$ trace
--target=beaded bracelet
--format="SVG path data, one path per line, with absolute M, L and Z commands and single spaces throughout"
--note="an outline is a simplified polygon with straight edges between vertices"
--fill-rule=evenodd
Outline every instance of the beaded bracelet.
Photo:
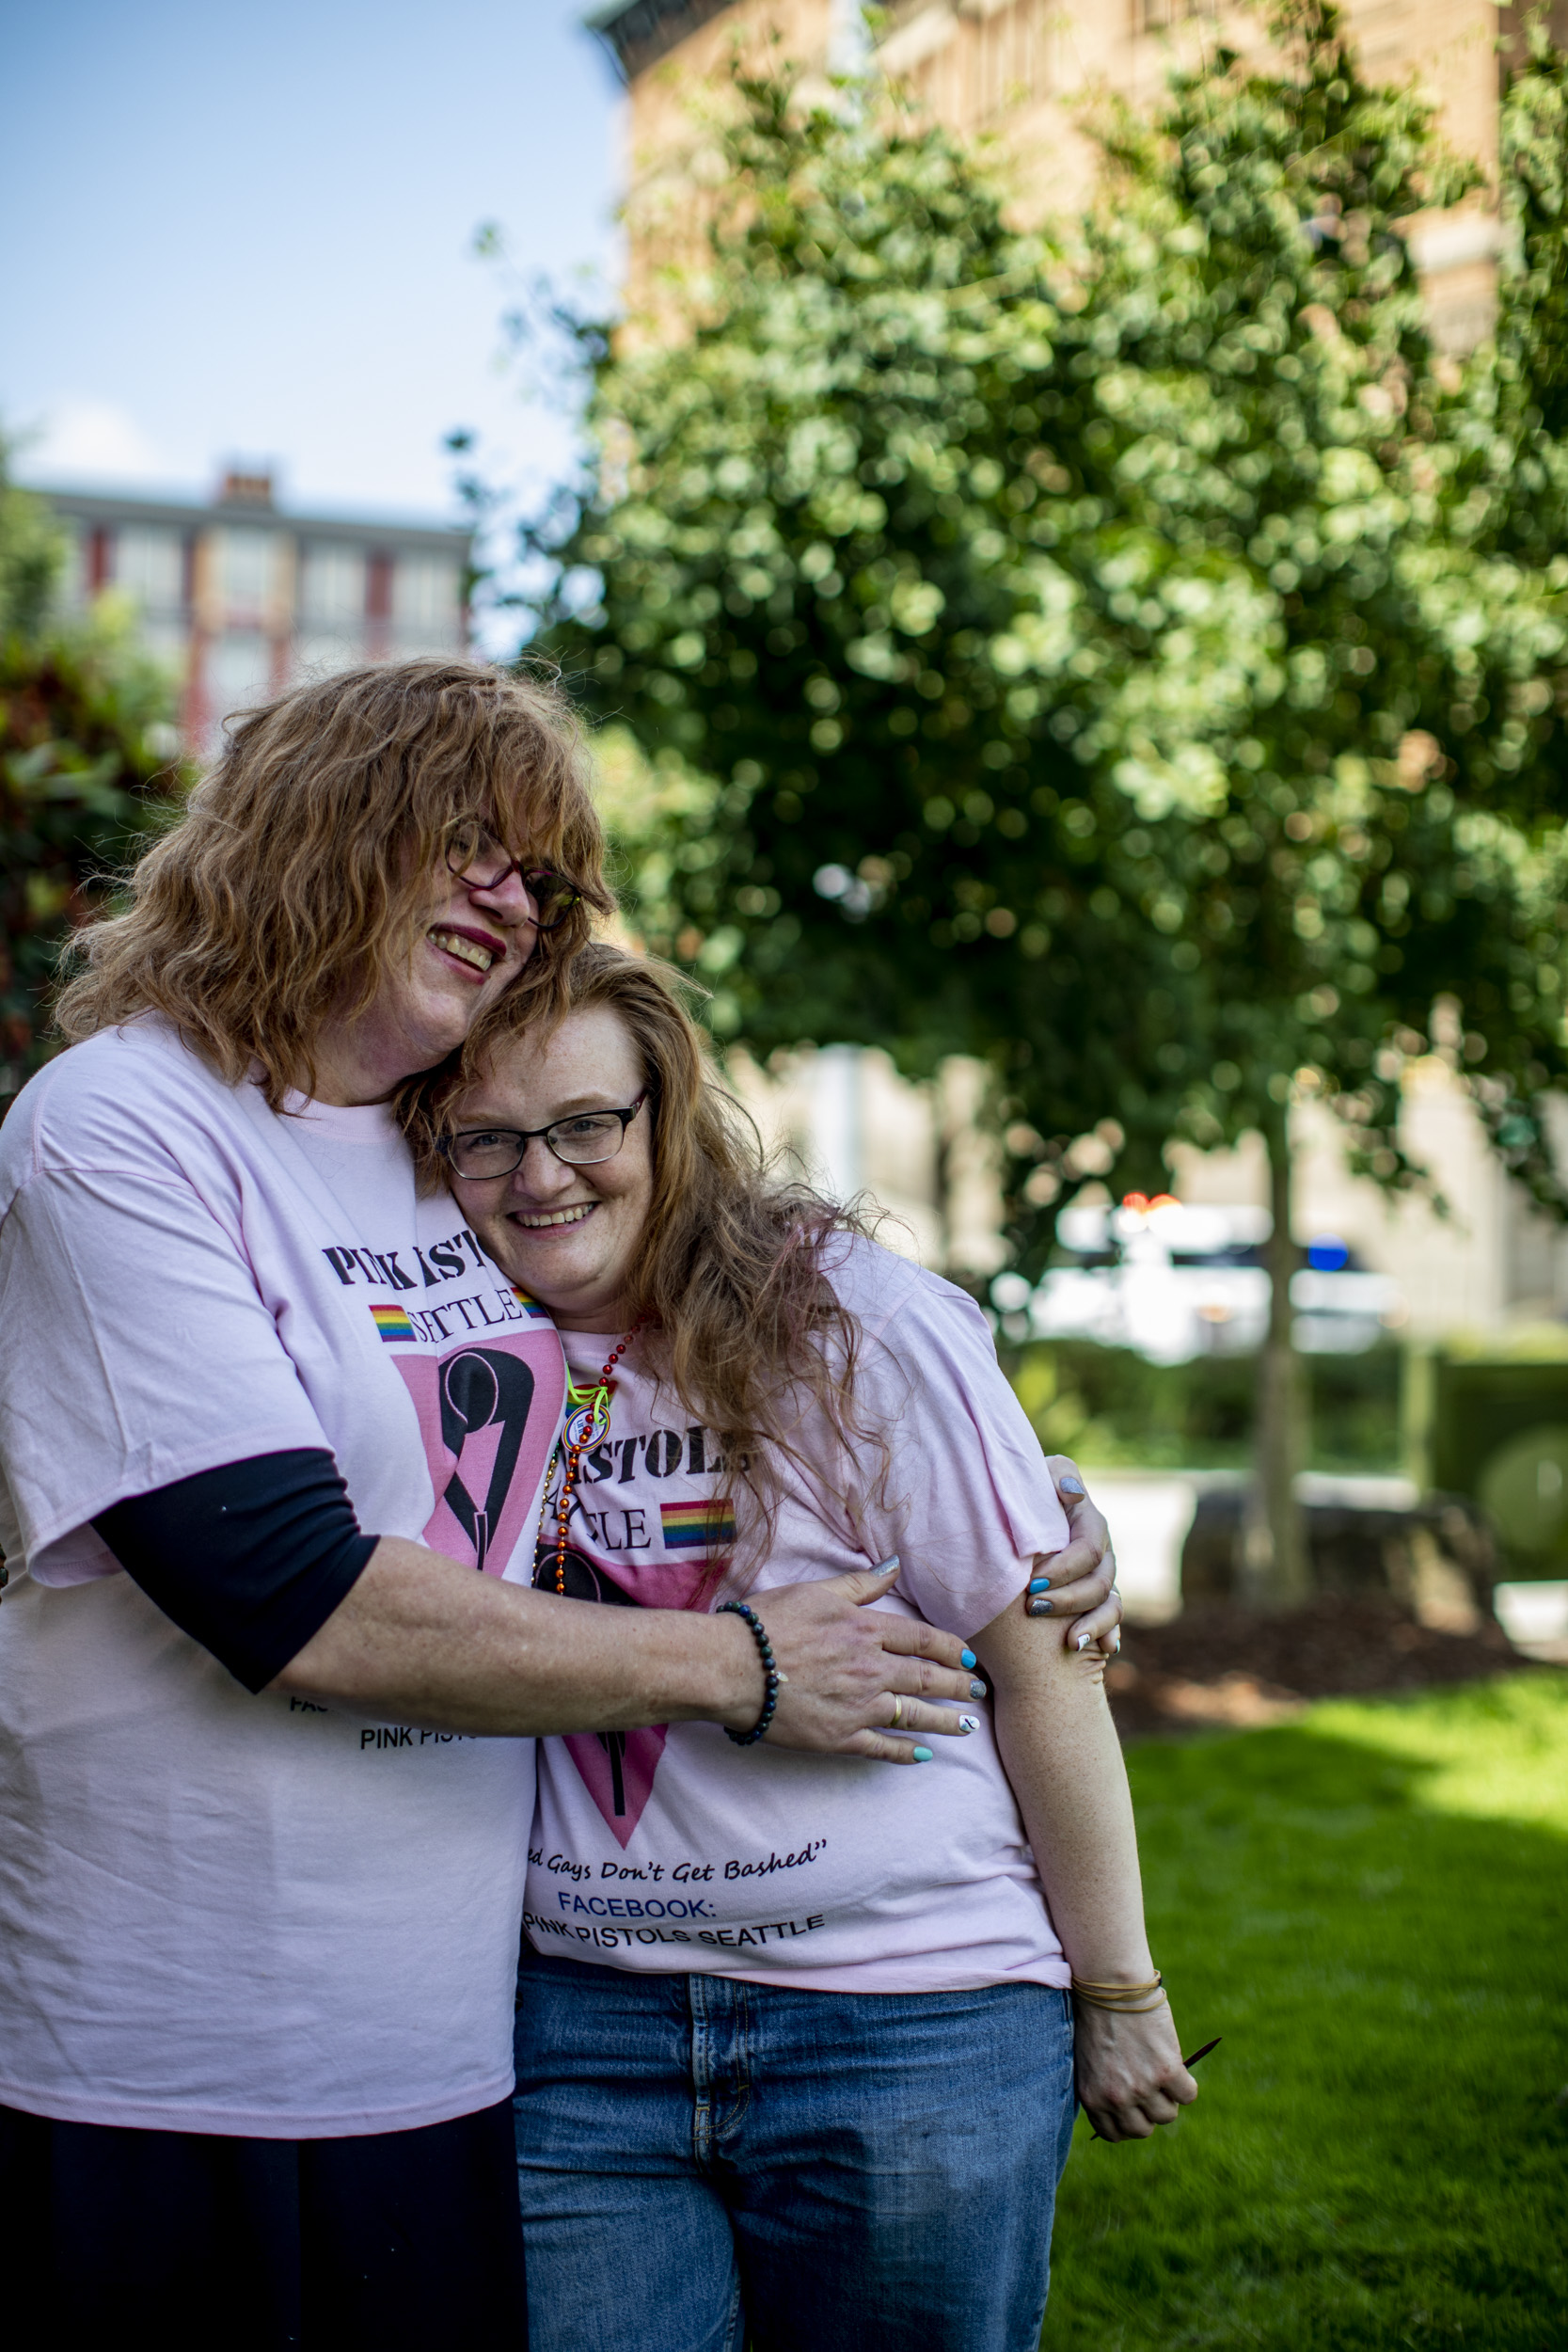
M 780 1677 L 771 1645 L 761 1620 L 748 1605 L 739 1601 L 725 1601 L 713 1613 L 736 1613 L 747 1624 L 758 1645 L 765 1673 L 765 1699 L 760 1717 L 749 1732 L 739 1733 L 726 1727 L 726 1736 L 736 1744 L 744 1746 L 759 1742 L 769 1727 L 776 1708 Z

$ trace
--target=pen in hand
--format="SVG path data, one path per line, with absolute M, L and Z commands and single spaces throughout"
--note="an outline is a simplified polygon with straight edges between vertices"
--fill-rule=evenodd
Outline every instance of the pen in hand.
M 1182 2059 L 1183 2067 L 1189 2071 L 1215 2049 L 1223 2039 L 1222 2035 L 1204 2044 L 1190 2057 Z M 1098 2140 L 1103 2137 L 1095 2131 L 1091 2122 L 1090 2130 L 1090 2137 Z

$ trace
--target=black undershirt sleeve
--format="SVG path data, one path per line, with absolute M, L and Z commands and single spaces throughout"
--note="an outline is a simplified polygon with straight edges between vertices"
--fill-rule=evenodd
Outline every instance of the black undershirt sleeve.
M 258 1692 L 286 1666 L 339 1606 L 368 1563 L 379 1538 L 362 1533 L 335 1460 L 325 1449 L 293 1449 L 226 1465 L 113 1505 L 92 1522 L 119 1563 L 165 1614 L 209 1651 L 248 1690 Z

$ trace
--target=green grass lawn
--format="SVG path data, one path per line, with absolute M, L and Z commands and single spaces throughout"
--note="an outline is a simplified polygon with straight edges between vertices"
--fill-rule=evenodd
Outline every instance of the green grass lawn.
M 1083 2121 L 1060 2197 L 1045 2352 L 1177 2352 L 1177 2347 L 1484 2347 L 1486 2352 L 1561 2352 L 1568 2344 L 1568 1676 L 1544 1670 L 1412 1699 L 1325 1702 L 1275 1730 L 1137 1746 L 1130 1752 L 1155 1957 L 1165 1972 L 1186 2049 L 1226 2036 L 1197 2074 L 1203 2095 L 1177 2127 L 1141 2144 L 1094 2144 Z

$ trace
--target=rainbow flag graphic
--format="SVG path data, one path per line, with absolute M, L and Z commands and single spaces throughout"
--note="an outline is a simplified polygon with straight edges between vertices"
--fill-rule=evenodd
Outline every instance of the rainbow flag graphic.
M 548 1321 L 550 1317 L 548 1310 L 519 1286 L 513 1285 L 514 1295 L 531 1319 Z
M 660 1504 L 660 1514 L 665 1549 L 716 1549 L 735 1542 L 736 1525 L 733 1503 L 706 1500 Z
M 417 1335 L 406 1312 L 397 1305 L 371 1305 L 370 1311 L 382 1341 L 388 1343 L 404 1341 L 414 1341 Z

